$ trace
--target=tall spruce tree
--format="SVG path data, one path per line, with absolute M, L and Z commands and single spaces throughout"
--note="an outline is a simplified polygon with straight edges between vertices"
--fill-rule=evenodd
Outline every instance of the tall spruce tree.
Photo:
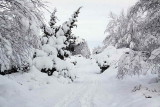
M 76 24 L 78 16 L 80 12 L 80 9 L 83 7 L 79 7 L 73 14 L 71 18 L 69 18 L 69 21 L 64 22 L 62 28 L 64 32 L 64 34 L 66 38 L 65 45 L 66 43 L 66 50 L 71 51 L 71 45 L 75 43 L 76 37 L 73 33 L 72 35 L 72 28 L 77 27 L 77 24 Z

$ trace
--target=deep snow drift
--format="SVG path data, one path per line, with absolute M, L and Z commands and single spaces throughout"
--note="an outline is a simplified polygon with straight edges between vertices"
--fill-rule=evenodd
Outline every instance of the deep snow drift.
M 90 59 L 86 59 L 82 57 L 76 56 L 68 60 L 73 61 L 77 61 L 77 64 L 73 72 L 77 75 L 77 79 L 72 83 L 68 83 L 64 77 L 57 78 L 56 73 L 53 74 L 53 76 L 48 77 L 48 74 L 42 73 L 34 67 L 32 67 L 31 71 L 27 73 L 22 74 L 18 73 L 13 74 L 4 76 L 0 76 L 0 107 L 60 107 L 160 107 L 160 84 L 155 81 L 157 76 L 149 73 L 144 76 L 127 77 L 122 80 L 116 79 L 117 71 L 117 62 L 118 60 L 124 52 L 128 51 L 128 49 L 121 49 L 117 50 L 113 47 L 109 47 L 102 53 L 94 56 Z M 97 61 L 102 63 L 105 59 L 110 66 L 104 73 L 100 74 L 100 70 L 96 62 Z

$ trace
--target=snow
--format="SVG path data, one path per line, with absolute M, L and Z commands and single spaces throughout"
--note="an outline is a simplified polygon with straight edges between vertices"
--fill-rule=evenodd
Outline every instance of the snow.
M 154 58 L 159 57 L 160 52 L 160 48 L 157 49 L 154 50 L 154 52 L 153 50 L 149 59 L 156 59 Z
M 61 29 L 60 28 L 56 34 L 56 36 L 63 36 L 64 34 L 63 30 Z
M 46 54 L 44 51 L 37 49 L 34 51 L 36 52 L 36 56 L 39 57 L 47 56 L 47 52 Z
M 65 61 L 60 60 L 55 62 L 61 63 L 62 67 L 58 69 L 68 67 L 69 62 L 77 62 L 75 67 L 70 65 L 72 72 L 76 73 L 77 79 L 73 83 L 69 82 L 65 82 L 67 78 L 62 77 L 64 76 L 58 76 L 58 72 L 54 72 L 53 76 L 49 76 L 45 73 L 41 73 L 37 68 L 41 67 L 44 65 L 36 67 L 33 66 L 29 72 L 21 74 L 20 73 L 16 73 L 9 75 L 4 76 L 0 76 L 0 107 L 13 107 L 13 105 L 16 107 L 160 107 L 160 84 L 156 82 L 159 81 L 156 79 L 157 75 L 146 74 L 146 76 L 140 75 L 141 76 L 127 77 L 122 80 L 116 79 L 117 71 L 117 65 L 115 64 L 119 59 L 123 53 L 128 52 L 128 49 L 116 49 L 111 46 L 107 48 L 101 53 L 96 55 L 93 55 L 91 59 L 87 59 L 81 56 L 73 56 Z M 106 60 L 110 66 L 104 73 L 100 74 L 100 69 L 95 61 L 103 61 Z M 35 59 L 35 60 L 43 62 L 44 64 L 49 62 L 49 58 L 48 61 L 43 60 L 48 58 L 43 59 Z M 46 57 L 44 56 L 39 58 Z M 64 72 L 68 71 L 64 70 Z
M 43 56 L 45 57 L 38 57 L 34 58 L 33 63 L 38 70 L 44 69 L 44 68 L 48 69 L 52 69 L 53 67 L 53 62 L 51 58 L 49 57 Z
M 112 65 L 117 64 L 118 60 L 119 58 L 120 60 L 120 58 L 124 53 L 129 51 L 129 49 L 126 49 L 118 50 L 114 47 L 112 46 L 108 46 L 102 53 L 95 55 L 93 55 L 93 57 L 97 62 L 98 60 L 98 63 L 102 65 L 105 60 L 108 64 L 108 65 Z
M 46 32 L 50 34 L 50 35 L 54 33 L 53 32 L 52 28 L 51 28 L 47 26 L 45 26 L 45 28 Z
M 45 44 L 44 46 L 43 44 L 42 50 L 48 54 L 49 55 L 55 55 L 56 56 L 58 54 L 57 49 L 51 46 L 49 45 L 51 44 Z
M 130 48 L 133 49 L 134 49 L 135 45 L 135 43 L 133 42 L 130 43 Z
M 67 32 L 70 28 L 69 29 L 70 24 L 69 26 L 70 23 L 67 23 L 67 22 L 63 24 L 62 29 L 65 31 L 63 32 Z
M 51 46 L 55 46 L 56 45 L 55 40 L 56 42 L 56 37 L 52 36 L 49 38 L 49 43 Z
M 48 40 L 48 38 L 46 37 L 42 37 L 42 40 L 43 44 L 46 44 Z

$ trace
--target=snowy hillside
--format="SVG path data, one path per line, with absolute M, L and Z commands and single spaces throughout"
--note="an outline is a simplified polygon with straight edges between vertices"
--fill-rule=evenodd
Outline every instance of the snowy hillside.
M 39 72 L 33 65 L 32 72 L 20 74 L 19 73 L 11 74 L 13 75 L 0 76 L 0 107 L 13 107 L 13 105 L 16 107 L 107 107 L 160 107 L 160 84 L 155 83 L 155 77 L 158 75 L 153 75 L 147 74 L 147 76 L 143 76 L 127 77 L 122 80 L 116 79 L 117 72 L 117 68 L 116 64 L 115 64 L 124 52 L 128 51 L 128 49 L 121 49 L 117 50 L 113 47 L 109 47 L 103 53 L 94 56 L 90 59 L 86 59 L 82 57 L 78 56 L 71 57 L 68 61 L 76 61 L 77 63 L 74 69 L 74 73 L 77 75 L 77 79 L 71 84 L 65 83 L 67 78 L 62 77 L 56 78 L 56 73 L 49 77 L 44 73 Z M 95 61 L 99 60 L 103 60 L 106 59 L 111 66 L 107 69 L 104 73 L 100 74 L 100 69 Z

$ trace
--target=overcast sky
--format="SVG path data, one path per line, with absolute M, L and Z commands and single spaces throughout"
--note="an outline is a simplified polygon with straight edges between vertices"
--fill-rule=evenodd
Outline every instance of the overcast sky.
M 78 7 L 83 6 L 83 7 L 80 12 L 78 19 L 78 27 L 74 29 L 73 33 L 77 36 L 78 36 L 87 40 L 90 47 L 91 48 L 95 47 L 102 44 L 103 39 L 104 41 L 105 36 L 104 32 L 106 28 L 108 21 L 109 18 L 108 17 L 110 12 L 112 12 L 118 14 L 123 10 L 125 11 L 137 1 L 138 0 L 44 0 L 51 3 L 47 3 L 51 9 L 51 10 L 55 8 L 56 7 L 58 11 L 57 14 L 57 16 L 60 21 L 60 23 L 62 23 L 70 18 L 73 13 Z M 46 16 L 47 18 L 47 15 Z

